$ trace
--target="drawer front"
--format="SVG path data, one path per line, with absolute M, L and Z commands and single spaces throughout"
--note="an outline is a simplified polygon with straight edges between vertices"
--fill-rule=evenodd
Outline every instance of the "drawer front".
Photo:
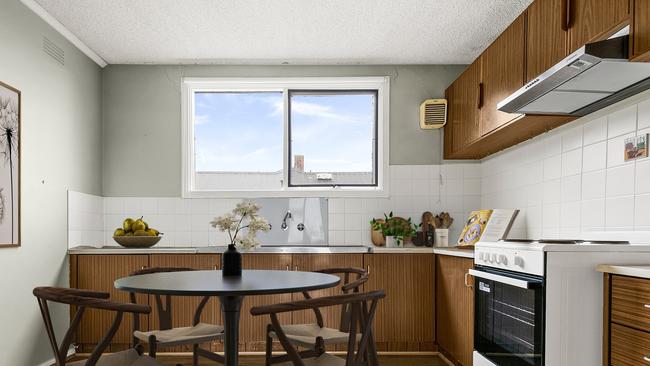
M 616 324 L 612 324 L 611 331 L 611 341 L 610 366 L 650 366 L 650 333 L 648 333 Z
M 650 280 L 623 276 L 612 276 L 611 303 L 611 321 L 623 325 L 650 332 Z

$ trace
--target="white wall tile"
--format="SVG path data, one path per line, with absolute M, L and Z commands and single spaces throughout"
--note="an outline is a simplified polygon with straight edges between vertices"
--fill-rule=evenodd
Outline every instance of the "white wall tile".
M 607 144 L 605 141 L 586 146 L 583 151 L 583 165 L 582 172 L 588 172 L 603 169 L 605 169 L 607 164 Z
M 569 176 L 581 173 L 582 165 L 582 150 L 573 150 L 562 154 L 562 176 Z
M 584 133 L 583 141 L 585 146 L 591 144 L 598 142 L 603 141 L 607 139 L 607 116 L 602 117 L 586 123 L 585 124 L 583 129 Z
M 638 130 L 641 130 L 650 127 L 650 98 L 638 104 L 637 126 Z
M 609 115 L 608 120 L 608 138 L 616 137 L 622 135 L 630 133 L 636 130 L 636 117 L 637 107 L 638 106 L 634 105 L 615 112 Z
M 581 147 L 583 142 L 583 125 L 579 125 L 566 130 L 562 135 L 562 151 L 565 152 L 572 150 L 577 149 Z
M 635 227 L 646 227 L 650 226 L 650 194 L 644 194 L 642 195 L 637 195 L 635 201 L 635 206 L 634 223 Z
M 598 199 L 596 200 L 590 200 L 582 201 L 581 214 L 581 226 L 583 229 L 596 229 L 605 227 L 605 199 Z
M 634 196 L 627 196 L 623 197 L 609 198 L 606 201 L 606 226 L 607 228 L 632 226 L 634 221 Z
M 650 193 L 650 159 L 643 159 L 645 160 L 638 161 L 636 165 L 636 188 L 635 190 L 636 194 L 641 194 Z
M 545 203 L 557 203 L 561 202 L 561 179 L 556 179 L 556 180 L 544 182 L 543 201 Z
M 600 171 L 597 171 L 583 174 L 582 183 L 582 189 L 581 191 L 583 200 L 589 200 L 599 198 L 604 198 L 606 193 L 606 173 L 605 169 Z
M 635 164 L 629 164 L 623 166 L 607 169 L 606 197 L 611 197 L 634 194 L 635 181 L 634 177 L 635 171 Z
M 581 201 L 576 201 L 574 202 L 566 202 L 561 205 L 560 220 L 560 227 L 565 228 L 579 228 L 581 225 Z
M 581 175 L 576 175 L 568 177 L 563 177 L 561 181 L 561 201 L 564 202 L 579 201 L 581 198 Z
M 543 167 L 543 179 L 546 181 L 556 179 L 561 177 L 562 171 L 562 155 L 557 155 L 548 158 L 544 160 Z

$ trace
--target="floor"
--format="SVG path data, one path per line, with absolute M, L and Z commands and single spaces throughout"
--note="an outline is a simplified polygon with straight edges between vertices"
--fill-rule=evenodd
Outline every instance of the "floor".
M 443 360 L 436 356 L 380 356 L 379 358 L 381 366 L 448 366 Z M 158 359 L 167 366 L 174 366 L 181 363 L 184 366 L 191 365 L 191 357 L 183 356 L 167 356 L 159 355 Z M 239 356 L 239 366 L 264 366 L 264 360 L 263 356 Z M 218 365 L 216 363 L 205 360 L 199 364 L 201 365 L 212 366 Z
M 449 366 L 442 359 L 436 356 L 379 356 L 380 366 Z M 169 356 L 161 354 L 156 358 L 166 366 L 175 366 L 179 364 L 186 366 L 190 366 L 192 361 L 191 356 Z M 264 356 L 245 356 L 241 355 L 239 359 L 239 366 L 264 366 Z M 214 366 L 219 364 L 217 364 L 208 360 L 202 359 L 199 366 Z M 73 360 L 77 360 L 77 358 L 73 358 Z

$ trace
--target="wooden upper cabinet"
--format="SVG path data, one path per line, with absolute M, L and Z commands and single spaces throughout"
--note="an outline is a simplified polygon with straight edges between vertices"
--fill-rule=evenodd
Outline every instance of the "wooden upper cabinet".
M 631 8 L 633 13 L 632 20 L 632 56 L 633 61 L 642 61 L 646 62 L 650 61 L 650 0 L 631 0 Z
M 519 114 L 513 114 L 502 112 L 497 109 L 497 104 L 524 85 L 525 65 L 525 24 L 526 14 L 524 13 L 517 18 L 485 51 L 482 55 L 482 98 L 480 112 L 480 131 L 482 137 L 520 116 Z
M 588 42 L 607 38 L 626 23 L 629 19 L 630 0 L 568 0 L 569 38 L 569 52 L 573 52 Z
M 568 55 L 568 27 L 566 3 L 567 0 L 536 0 L 530 6 L 527 11 L 526 52 L 526 82 L 530 81 L 544 72 Z
M 445 130 L 445 156 L 447 159 L 480 138 L 479 113 L 480 86 L 481 68 L 481 59 L 479 58 L 470 65 L 446 91 L 446 97 L 448 101 L 448 120 Z M 464 155 L 459 157 L 468 158 Z

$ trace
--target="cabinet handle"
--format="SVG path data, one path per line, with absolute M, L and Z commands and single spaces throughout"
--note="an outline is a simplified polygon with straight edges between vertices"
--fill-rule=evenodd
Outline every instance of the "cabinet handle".
M 289 269 L 289 265 L 286 265 L 286 271 L 287 271 L 291 270 Z
M 370 272 L 370 265 L 367 265 L 367 273 L 369 276 Z
M 649 363 L 650 363 L 650 356 L 644 356 L 643 359 L 645 361 Z
M 472 275 L 468 272 L 469 273 L 465 273 L 464 278 L 464 283 L 467 288 L 472 288 L 472 286 L 473 285 L 469 284 L 468 277 Z
M 650 309 L 650 304 L 644 304 L 644 306 L 646 309 Z
M 572 4 L 571 0 L 564 0 L 566 1 L 565 12 L 564 26 L 565 30 L 569 31 L 568 30 L 572 25 L 572 12 L 571 10 Z
M 143 270 L 148 267 L 146 266 L 141 266 L 141 270 Z
M 298 267 L 297 264 L 294 268 L 294 271 L 298 271 Z
M 217 265 L 214 265 L 213 268 L 213 270 L 218 270 Z
M 479 108 L 479 109 L 483 107 L 484 91 L 484 87 L 482 81 L 478 86 L 478 97 L 477 108 Z

